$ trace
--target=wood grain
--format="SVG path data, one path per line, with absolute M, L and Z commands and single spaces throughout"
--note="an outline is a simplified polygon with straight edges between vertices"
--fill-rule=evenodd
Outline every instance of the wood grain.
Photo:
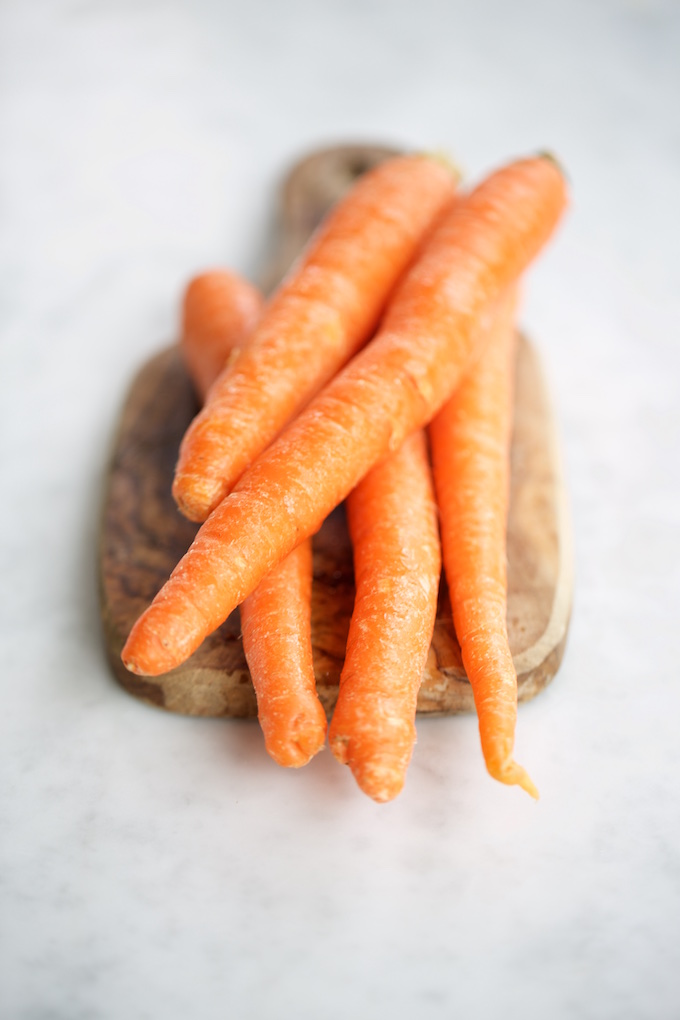
M 213 633 L 186 663 L 161 677 L 144 679 L 126 671 L 119 656 L 132 624 L 156 594 L 192 540 L 197 528 L 178 513 L 171 496 L 171 480 L 181 437 L 198 406 L 177 348 L 172 346 L 149 361 L 135 378 L 125 401 L 107 476 L 100 535 L 100 589 L 105 648 L 116 679 L 135 697 L 174 712 L 204 716 L 256 716 L 255 697 L 241 643 L 238 611 Z M 522 337 L 518 347 L 510 509 L 508 525 L 508 625 L 510 644 L 517 670 L 520 701 L 533 697 L 553 678 L 560 663 L 568 629 L 572 590 L 570 533 L 550 405 L 536 350 Z M 318 694 L 329 715 L 335 703 L 354 594 L 351 548 L 341 507 L 332 514 L 315 539 L 312 635 Z M 340 146 L 311 155 L 297 165 L 284 184 L 279 247 L 269 271 L 270 282 L 279 279 L 322 215 L 355 176 L 394 151 L 385 147 Z M 446 714 L 474 710 L 471 690 L 463 668 L 443 582 L 434 636 L 418 701 L 419 713 Z

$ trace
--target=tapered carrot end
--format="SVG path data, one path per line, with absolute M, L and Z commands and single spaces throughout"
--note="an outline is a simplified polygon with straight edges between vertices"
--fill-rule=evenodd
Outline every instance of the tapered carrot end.
M 315 697 L 303 709 L 287 720 L 279 715 L 273 720 L 260 720 L 265 738 L 265 748 L 272 759 L 280 766 L 290 768 L 298 768 L 304 766 L 324 747 L 327 727 L 326 717 L 323 708 Z
M 227 493 L 224 484 L 221 480 L 208 478 L 193 473 L 177 472 L 175 476 L 172 488 L 172 494 L 179 509 L 184 516 L 195 523 L 203 523 L 222 500 Z
M 154 677 L 167 673 L 178 665 L 177 656 L 166 648 L 159 639 L 152 635 L 147 639 L 146 635 L 140 637 L 133 633 L 128 640 L 122 650 L 121 657 L 123 664 L 128 671 L 139 676 Z
M 156 676 L 168 671 L 176 665 L 174 657 L 170 660 L 168 651 L 156 634 L 147 630 L 145 626 L 144 616 L 134 626 L 122 650 L 121 655 L 122 662 L 128 671 L 141 676 Z
M 136 644 L 129 647 L 126 643 L 121 654 L 122 663 L 128 671 L 136 675 L 149 677 L 158 676 L 170 671 L 177 664 L 173 657 L 172 661 L 165 659 L 165 650 L 159 646 L 140 649 Z
M 378 803 L 385 803 L 395 798 L 403 789 L 407 765 L 411 755 L 397 755 L 388 751 L 374 749 L 370 752 L 362 751 L 348 736 L 332 736 L 330 743 L 331 752 L 340 763 L 348 765 L 360 789 Z
M 539 800 L 539 793 L 537 788 L 531 779 L 527 771 L 511 758 L 502 763 L 496 764 L 487 762 L 487 769 L 493 778 L 507 785 L 518 785 L 528 793 L 534 800 Z
M 135 623 L 121 652 L 122 661 L 129 671 L 144 676 L 157 676 L 168 672 L 187 660 L 206 636 L 205 619 L 200 610 L 186 599 L 161 599 L 157 597 Z
M 396 798 L 403 788 L 405 780 L 405 772 L 398 762 L 378 759 L 357 765 L 350 764 L 351 770 L 360 789 L 375 801 L 379 803 L 386 803 Z

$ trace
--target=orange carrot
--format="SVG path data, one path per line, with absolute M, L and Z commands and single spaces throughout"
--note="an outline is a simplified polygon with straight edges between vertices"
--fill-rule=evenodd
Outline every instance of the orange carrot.
M 453 395 L 430 425 L 434 474 L 440 518 L 444 564 L 448 582 L 455 629 L 477 709 L 483 754 L 489 774 L 505 784 L 518 784 L 534 797 L 539 796 L 527 772 L 512 759 L 517 708 L 517 679 L 508 642 L 507 627 L 506 529 L 510 474 L 509 453 L 512 419 L 512 399 L 515 349 L 515 294 L 513 289 L 499 302 L 482 352 Z
M 310 613 L 312 577 L 312 542 L 307 538 L 263 579 L 259 586 L 241 605 L 244 651 L 257 697 L 259 722 L 264 734 L 267 751 L 279 765 L 291 767 L 303 766 L 324 746 L 326 730 L 326 716 L 317 696 L 312 657 Z M 222 270 L 199 275 L 190 282 L 184 298 L 181 348 L 189 372 L 200 395 L 204 396 L 236 347 L 247 342 L 264 302 L 257 288 L 237 274 Z
M 216 270 L 203 273 L 192 280 L 186 290 L 183 305 L 180 345 L 187 369 L 202 400 L 228 361 L 252 333 L 261 315 L 264 301 L 257 288 L 240 275 L 226 270 Z
M 131 671 L 151 675 L 167 671 L 186 659 L 212 630 L 255 588 L 265 574 L 305 537 L 313 534 L 330 511 L 342 501 L 374 464 L 390 452 L 395 452 L 409 433 L 428 423 L 455 389 L 472 351 L 485 308 L 514 281 L 552 233 L 565 203 L 565 182 L 554 161 L 537 156 L 497 171 L 450 212 L 396 292 L 377 337 L 348 365 L 253 464 L 232 492 L 209 517 L 176 570 L 134 627 L 123 650 L 123 661 Z
M 251 341 L 227 367 L 209 393 L 208 404 L 189 427 L 181 446 L 173 490 L 179 508 L 191 520 L 202 521 L 231 489 L 244 470 L 290 420 L 372 334 L 389 293 L 412 260 L 425 236 L 453 197 L 456 182 L 452 172 L 440 162 L 420 155 L 393 158 L 364 175 L 332 212 L 315 237 L 302 260 L 272 299 Z
M 372 469 L 347 498 L 349 528 L 353 546 L 356 596 L 337 702 L 329 732 L 331 751 L 341 763 L 348 764 L 360 788 L 379 803 L 392 799 L 402 790 L 415 739 L 416 700 L 434 628 L 441 563 L 436 508 L 425 433 L 420 429 L 407 438 L 399 450 Z
M 243 646 L 257 696 L 259 721 L 264 734 L 266 750 L 278 764 L 290 767 L 303 766 L 323 747 L 326 731 L 326 716 L 317 695 L 312 656 L 310 612 L 312 579 L 312 549 L 310 540 L 305 540 L 262 580 L 256 589 L 241 605 Z

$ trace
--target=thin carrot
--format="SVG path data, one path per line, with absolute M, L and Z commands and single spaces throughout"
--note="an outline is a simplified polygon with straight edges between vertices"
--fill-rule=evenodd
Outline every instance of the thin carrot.
M 238 273 L 220 269 L 202 273 L 191 280 L 185 292 L 182 310 L 182 329 L 180 337 L 180 348 L 188 371 L 195 385 L 200 398 L 204 401 L 209 389 L 228 361 L 252 333 L 262 313 L 264 299 L 256 287 Z
M 312 542 L 307 539 L 294 549 L 282 562 L 266 575 L 255 590 L 241 605 L 242 636 L 244 649 L 257 697 L 259 719 L 268 753 L 280 765 L 296 768 L 305 764 L 323 747 L 326 731 L 326 716 L 317 695 L 312 655 L 310 611 L 312 580 Z
M 517 710 L 517 679 L 507 637 L 506 529 L 510 476 L 509 453 L 512 419 L 512 398 L 515 345 L 515 296 L 514 287 L 499 303 L 481 354 L 452 397 L 429 425 L 445 568 L 449 588 L 454 624 L 477 709 L 482 748 L 488 772 L 505 784 L 518 784 L 535 798 L 539 795 L 527 772 L 512 758 Z
M 329 732 L 331 751 L 341 763 L 348 764 L 360 788 L 378 802 L 386 802 L 402 790 L 415 739 L 416 700 L 434 628 L 441 561 L 436 507 L 425 433 L 420 429 L 407 438 L 398 451 L 373 468 L 347 498 L 348 521 L 353 548 L 356 595 L 338 697 Z
M 241 605 L 244 651 L 257 697 L 259 722 L 263 732 L 267 751 L 279 765 L 300 768 L 325 745 L 326 717 L 317 695 L 312 655 L 311 629 L 312 541 L 307 538 L 264 578 L 257 588 Z M 183 306 L 183 324 L 180 345 L 189 372 L 200 395 L 204 396 L 235 348 L 248 342 L 264 302 L 258 290 L 240 275 L 224 270 L 203 273 L 191 281 L 186 291 Z
M 424 237 L 453 198 L 456 180 L 451 170 L 435 159 L 422 156 L 408 156 L 391 159 L 364 175 L 328 217 L 301 261 L 274 296 L 250 342 L 229 365 L 212 388 L 207 405 L 190 426 L 181 445 L 173 489 L 178 506 L 190 520 L 204 521 L 249 465 L 291 419 L 373 333 L 389 293 L 413 259 Z
M 193 544 L 148 609 L 135 624 L 123 650 L 123 661 L 132 672 L 153 675 L 169 670 L 188 657 L 199 644 L 255 588 L 265 574 L 305 537 L 313 534 L 330 511 L 341 502 L 374 464 L 398 448 L 409 433 L 428 423 L 455 389 L 472 351 L 486 307 L 514 281 L 552 233 L 566 201 L 564 178 L 552 160 L 537 156 L 498 170 L 449 213 L 395 294 L 377 337 L 347 366 L 258 459 L 200 529 Z

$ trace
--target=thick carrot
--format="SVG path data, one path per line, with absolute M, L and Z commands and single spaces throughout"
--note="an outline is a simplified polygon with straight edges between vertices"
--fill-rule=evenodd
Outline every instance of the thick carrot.
M 312 657 L 311 626 L 312 540 L 306 539 L 264 578 L 257 588 L 241 605 L 244 651 L 257 697 L 259 722 L 264 734 L 267 751 L 279 765 L 291 767 L 303 766 L 324 746 L 327 719 L 317 695 Z M 188 370 L 200 395 L 204 396 L 236 347 L 248 342 L 264 302 L 257 288 L 238 274 L 222 270 L 200 275 L 191 281 L 186 292 L 183 307 L 183 325 L 180 343 Z
M 340 762 L 348 764 L 360 788 L 379 803 L 392 799 L 402 790 L 415 739 L 416 701 L 434 628 L 441 563 L 437 515 L 425 433 L 420 429 L 407 438 L 399 450 L 372 469 L 347 498 L 349 528 L 353 546 L 356 595 L 338 697 L 329 732 L 331 751 Z
M 517 679 L 508 642 L 507 625 L 506 530 L 510 475 L 509 454 L 512 420 L 512 400 L 515 346 L 515 295 L 513 287 L 499 303 L 483 351 L 454 394 L 430 424 L 434 475 L 440 516 L 443 556 L 456 632 L 477 708 L 483 754 L 489 773 L 502 783 L 519 785 L 536 798 L 539 794 L 525 770 L 512 759 L 517 708 Z
M 191 520 L 202 521 L 231 489 L 244 470 L 291 419 L 373 333 L 389 293 L 413 259 L 424 237 L 453 198 L 456 181 L 452 172 L 439 161 L 423 156 L 404 156 L 390 160 L 364 175 L 340 203 L 312 240 L 306 254 L 274 296 L 250 342 L 228 366 L 210 391 L 207 405 L 190 426 L 181 445 L 173 489 L 179 508 Z
M 255 588 L 265 574 L 305 537 L 314 533 L 327 515 L 383 456 L 396 451 L 409 433 L 428 423 L 455 389 L 473 350 L 486 307 L 515 280 L 551 234 L 566 202 L 564 178 L 552 160 L 538 156 L 498 170 L 449 213 L 395 294 L 378 335 L 298 417 L 245 474 L 231 495 L 220 504 L 196 535 L 196 539 L 150 607 L 136 623 L 122 652 L 129 670 L 151 676 L 169 670 L 188 657 L 199 644 Z
M 253 331 L 262 313 L 264 300 L 258 289 L 242 276 L 227 270 L 214 270 L 200 274 L 190 281 L 185 293 L 182 310 L 182 328 L 180 346 L 184 360 L 201 400 L 205 400 L 208 390 L 225 366 L 230 356 L 233 357 Z

